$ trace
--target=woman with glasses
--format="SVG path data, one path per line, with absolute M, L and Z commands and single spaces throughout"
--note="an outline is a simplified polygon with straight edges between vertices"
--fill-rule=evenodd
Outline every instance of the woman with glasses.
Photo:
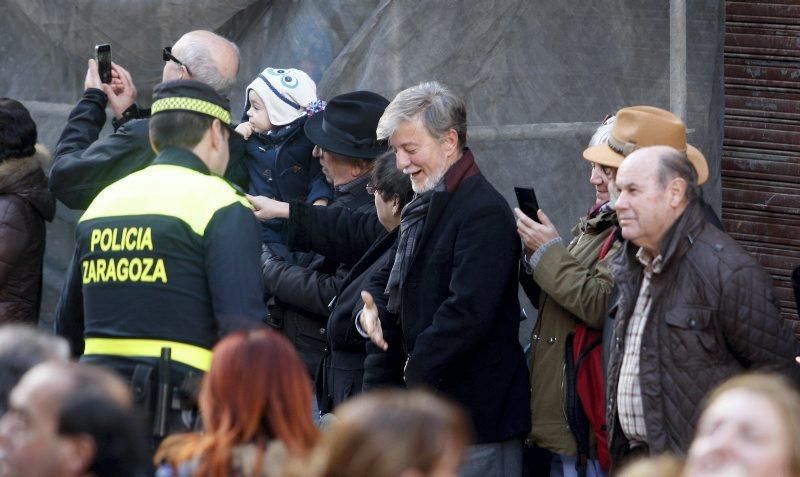
M 362 309 L 361 292 L 368 279 L 392 258 L 390 250 L 397 236 L 401 212 L 413 195 L 408 177 L 396 168 L 395 155 L 390 152 L 377 159 L 372 171 L 367 191 L 373 195 L 378 219 L 385 229 L 353 267 L 341 286 L 328 322 L 328 352 L 324 357 L 317 375 L 317 397 L 321 412 L 330 412 L 339 404 L 362 390 L 364 363 L 366 356 L 365 340 L 355 329 L 355 314 Z M 358 240 L 342 241 L 348 234 L 356 232 L 366 220 L 365 214 L 326 214 L 326 209 L 314 208 L 317 217 L 309 231 L 324 240 L 337 242 L 347 246 L 358 246 Z M 335 223 L 320 219 L 325 215 L 329 218 L 336 218 Z M 402 383 L 402 379 L 398 377 L 392 381 Z M 392 359 L 394 355 L 381 358 Z

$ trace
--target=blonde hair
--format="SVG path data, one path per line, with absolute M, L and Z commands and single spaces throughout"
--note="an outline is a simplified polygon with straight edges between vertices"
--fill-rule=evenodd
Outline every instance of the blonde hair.
M 683 470 L 684 465 L 683 461 L 672 455 L 666 454 L 661 456 L 647 457 L 633 461 L 627 465 L 618 473 L 618 477 L 679 477 Z
M 382 390 L 363 395 L 343 404 L 336 410 L 337 420 L 331 424 L 329 432 L 324 435 L 312 461 L 313 475 L 320 477 L 342 477 L 366 475 L 373 477 L 395 477 L 408 469 L 415 469 L 428 474 L 450 448 L 463 449 L 471 440 L 471 429 L 464 411 L 443 399 L 424 391 Z
M 752 373 L 748 373 L 732 377 L 715 388 L 708 396 L 703 407 L 703 413 L 721 396 L 730 390 L 745 390 L 765 397 L 774 405 L 784 424 L 789 448 L 790 469 L 793 475 L 800 475 L 800 426 L 800 394 L 784 376 L 776 374 Z

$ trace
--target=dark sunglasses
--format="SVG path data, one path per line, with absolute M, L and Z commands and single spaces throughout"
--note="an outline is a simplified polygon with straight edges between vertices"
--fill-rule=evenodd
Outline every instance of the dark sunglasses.
M 186 65 L 175 57 L 171 52 L 171 46 L 163 47 L 162 55 L 163 61 L 167 62 L 168 61 L 172 61 L 185 68 L 188 74 L 191 75 L 191 73 L 187 65 Z
M 368 194 L 373 195 L 377 192 L 381 191 L 381 189 L 370 183 L 366 183 L 366 190 Z

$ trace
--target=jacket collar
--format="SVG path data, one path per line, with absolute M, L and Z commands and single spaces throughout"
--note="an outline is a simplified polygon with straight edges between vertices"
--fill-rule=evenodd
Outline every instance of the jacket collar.
M 464 179 L 468 178 L 477 174 L 480 172 L 470 149 L 465 147 L 462 153 L 462 157 L 453 164 L 446 172 L 443 179 L 445 183 L 446 191 L 450 193 L 454 192 Z
M 663 262 L 664 269 L 668 268 L 672 263 L 684 256 L 704 228 L 705 220 L 699 202 L 696 200 L 690 203 L 681 215 L 665 234 L 659 247 Z
M 191 151 L 181 148 L 164 148 L 153 161 L 153 164 L 164 165 L 172 165 L 184 167 L 206 175 L 211 175 L 210 171 L 203 161 Z
M 582 233 L 599 233 L 612 226 L 615 225 L 616 215 L 616 210 L 609 208 L 598 208 L 595 212 L 581 218 L 578 224 L 572 229 L 573 235 L 577 236 Z
M 705 226 L 705 221 L 702 210 L 698 201 L 692 201 L 662 239 L 663 244 L 660 248 L 661 264 L 661 274 L 665 273 L 671 266 L 679 261 L 688 251 Z M 625 241 L 622 250 L 610 259 L 610 269 L 615 282 L 620 290 L 620 298 L 626 297 L 625 316 L 629 316 L 635 295 L 638 291 L 641 280 L 641 271 L 643 266 L 636 256 L 639 248 L 630 241 Z
M 335 187 L 336 195 L 348 194 L 352 193 L 360 188 L 366 190 L 365 188 L 369 178 L 369 173 L 365 173 L 349 182 Z
M 417 256 L 423 248 L 435 228 L 446 208 L 452 195 L 458 188 L 464 180 L 481 173 L 474 159 L 472 152 L 468 148 L 464 148 L 462 157 L 451 166 L 446 172 L 443 178 L 445 185 L 445 190 L 441 191 L 435 191 L 431 200 L 430 204 L 423 228 L 420 240 L 416 247 L 411 264 L 415 261 Z
M 8 158 L 0 162 L 0 193 L 15 193 L 30 186 L 27 179 L 32 173 L 41 170 L 48 171 L 51 163 L 51 156 L 49 152 L 43 145 L 37 144 L 34 155 L 23 158 Z

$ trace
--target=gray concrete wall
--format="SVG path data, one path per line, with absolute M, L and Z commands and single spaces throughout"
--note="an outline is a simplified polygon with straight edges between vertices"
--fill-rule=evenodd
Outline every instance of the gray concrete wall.
M 203 28 L 221 32 L 241 45 L 242 59 L 238 92 L 231 100 L 236 116 L 241 112 L 244 87 L 265 66 L 302 67 L 317 80 L 321 98 L 356 89 L 372 89 L 390 98 L 400 90 L 423 80 L 439 79 L 467 98 L 470 126 L 500 126 L 512 124 L 598 122 L 621 107 L 644 103 L 670 109 L 670 0 L 600 0 L 593 2 L 573 0 L 450 0 L 419 2 L 380 0 L 313 0 L 287 1 L 242 0 L 221 5 L 214 1 L 134 2 L 60 2 L 6 0 L 0 27 L 0 95 L 18 98 L 31 107 L 45 144 L 54 147 L 70 106 L 81 94 L 86 62 L 96 43 L 112 42 L 115 61 L 129 68 L 139 89 L 142 102 L 149 105 L 149 92 L 161 75 L 160 47 L 173 43 L 185 31 Z M 567 127 L 557 124 L 533 139 L 495 141 L 469 140 L 484 173 L 512 204 L 514 185 L 534 185 L 541 204 L 564 236 L 592 202 L 588 165 L 580 154 L 590 135 L 591 126 Z M 724 4 L 715 0 L 689 2 L 686 25 L 686 108 L 691 142 L 707 154 L 712 176 L 704 191 L 707 199 L 718 209 L 720 200 L 719 167 L 723 114 L 722 51 L 724 28 Z M 59 206 L 58 217 L 49 228 L 42 323 L 49 324 L 73 244 L 72 225 L 79 214 Z

